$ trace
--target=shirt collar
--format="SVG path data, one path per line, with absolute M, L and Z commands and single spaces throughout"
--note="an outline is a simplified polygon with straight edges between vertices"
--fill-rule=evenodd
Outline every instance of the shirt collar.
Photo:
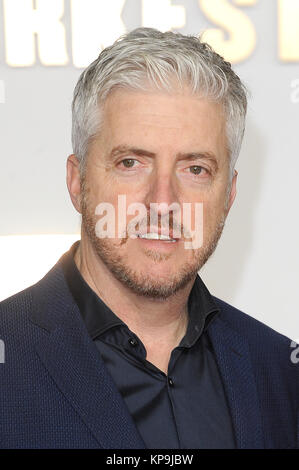
M 78 269 L 74 260 L 74 255 L 81 241 L 77 241 L 71 247 L 69 251 L 65 253 L 61 260 L 62 266 L 67 283 L 73 297 L 79 308 L 89 334 L 93 340 L 109 329 L 116 326 L 127 326 L 101 299 L 91 288 L 86 282 Z M 212 320 L 219 310 L 212 297 L 199 275 L 197 276 L 189 296 L 188 303 L 189 320 L 186 334 L 180 342 L 179 347 L 191 347 L 197 340 Z

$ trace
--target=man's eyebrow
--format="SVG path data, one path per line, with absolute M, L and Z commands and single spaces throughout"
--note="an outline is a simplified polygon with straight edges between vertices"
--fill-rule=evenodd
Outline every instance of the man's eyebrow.
M 178 154 L 178 159 L 185 160 L 201 160 L 206 159 L 210 161 L 214 166 L 216 171 L 218 170 L 218 162 L 216 157 L 212 152 L 202 152 L 181 153 Z
M 124 145 L 120 145 L 112 149 L 109 156 L 112 159 L 125 154 L 130 154 L 138 156 L 147 156 L 152 158 L 156 156 L 156 154 L 147 150 L 135 147 L 132 147 Z M 205 152 L 200 152 L 178 153 L 176 157 L 180 160 L 200 160 L 207 159 L 214 165 L 216 172 L 218 169 L 218 164 L 216 156 L 213 153 L 204 151 Z
M 112 149 L 110 153 L 110 158 L 116 158 L 124 154 L 131 154 L 139 156 L 143 156 L 154 157 L 156 154 L 152 152 L 142 149 L 134 147 L 130 147 L 125 145 L 121 145 Z

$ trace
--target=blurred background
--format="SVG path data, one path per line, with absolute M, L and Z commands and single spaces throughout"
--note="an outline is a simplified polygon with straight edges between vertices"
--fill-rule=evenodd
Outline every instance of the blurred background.
M 66 158 L 71 152 L 71 104 L 73 89 L 82 70 L 107 46 L 122 34 L 142 25 L 191 34 L 203 33 L 205 38 L 221 55 L 234 64 L 234 68 L 251 92 L 246 133 L 241 154 L 236 166 L 238 173 L 238 193 L 217 249 L 200 273 L 210 292 L 298 342 L 299 336 L 299 153 L 299 0 L 34 0 L 0 0 L 0 290 L 0 301 L 38 281 L 80 235 L 80 218 L 71 204 L 65 181 Z

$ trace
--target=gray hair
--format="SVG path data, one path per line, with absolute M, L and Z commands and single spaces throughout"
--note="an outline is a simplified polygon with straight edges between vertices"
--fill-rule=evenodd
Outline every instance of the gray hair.
M 222 103 L 225 110 L 228 148 L 230 159 L 230 175 L 232 179 L 234 167 L 239 154 L 244 134 L 247 105 L 247 89 L 232 69 L 231 64 L 227 62 L 206 43 L 202 42 L 200 38 L 171 32 L 164 33 L 152 28 L 138 28 L 121 37 L 112 45 L 104 49 L 95 61 L 90 64 L 82 73 L 75 88 L 72 106 L 72 139 L 73 151 L 80 163 L 80 170 L 83 171 L 85 159 L 90 141 L 99 132 L 101 124 L 101 107 L 110 93 L 117 88 L 141 90 L 147 90 L 151 86 L 168 91 L 172 91 L 176 87 L 188 86 L 193 93 Z

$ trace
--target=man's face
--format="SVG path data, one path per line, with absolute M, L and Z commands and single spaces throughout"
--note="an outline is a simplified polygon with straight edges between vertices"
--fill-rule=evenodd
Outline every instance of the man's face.
M 229 161 L 223 111 L 221 105 L 189 94 L 169 94 L 161 92 L 143 92 L 118 90 L 111 93 L 104 106 L 101 133 L 90 145 L 87 157 L 85 176 L 81 186 L 81 207 L 83 230 L 92 246 L 100 264 L 135 293 L 154 298 L 167 298 L 191 281 L 213 252 L 220 237 L 226 216 L 235 196 L 236 174 L 233 179 L 231 190 L 227 193 L 229 181 Z M 99 238 L 94 231 L 99 218 L 94 209 L 102 202 L 111 203 L 118 215 L 118 195 L 126 195 L 126 209 L 132 203 L 142 203 L 149 214 L 151 203 L 178 203 L 182 209 L 184 203 L 189 203 L 193 228 L 195 223 L 195 203 L 203 203 L 203 243 L 199 248 L 186 249 L 183 221 L 174 214 L 173 220 L 182 231 L 182 238 L 175 241 L 150 240 L 142 238 Z M 160 211 L 157 216 L 159 221 L 164 211 Z M 150 233 L 149 220 L 146 231 Z M 127 223 L 133 218 L 127 215 Z M 118 222 L 116 217 L 116 237 Z

